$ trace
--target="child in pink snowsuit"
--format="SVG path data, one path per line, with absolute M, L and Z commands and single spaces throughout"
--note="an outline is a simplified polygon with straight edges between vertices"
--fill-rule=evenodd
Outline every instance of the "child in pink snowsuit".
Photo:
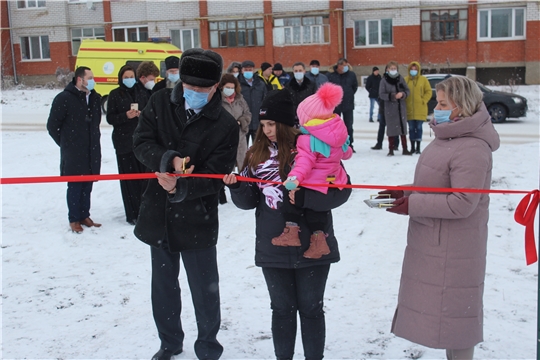
M 308 191 L 318 191 L 326 194 L 329 187 L 319 186 L 310 186 L 310 184 L 347 184 L 347 174 L 340 161 L 350 159 L 353 151 L 349 146 L 349 140 L 346 126 L 342 119 L 332 111 L 341 103 L 343 91 L 340 86 L 330 83 L 324 83 L 315 94 L 310 96 L 300 103 L 297 110 L 297 114 L 303 135 L 298 136 L 296 147 L 297 151 L 293 168 L 284 184 L 288 190 L 294 190 L 300 185 Z M 303 256 L 307 258 L 317 259 L 330 253 L 326 240 L 325 228 L 327 227 L 329 212 L 303 208 L 295 194 L 295 206 L 288 201 L 283 202 L 286 225 L 283 233 L 278 237 L 272 239 L 273 244 L 279 246 L 300 246 L 298 221 L 300 216 L 304 216 L 311 231 L 310 246 Z

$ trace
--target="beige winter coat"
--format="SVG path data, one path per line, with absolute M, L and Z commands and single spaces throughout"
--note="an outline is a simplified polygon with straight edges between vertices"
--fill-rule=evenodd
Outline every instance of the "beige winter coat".
M 409 226 L 397 307 L 392 326 L 392 332 L 398 336 L 431 348 L 454 349 L 464 349 L 472 347 L 483 340 L 483 295 L 485 274 L 489 196 L 485 194 L 467 193 L 436 193 L 414 192 L 409 197 Z M 417 163 L 413 186 L 428 187 L 478 188 L 490 189 L 492 166 L 492 152 L 498 149 L 500 143 L 498 134 L 492 125 L 490 115 L 483 103 L 478 112 L 471 117 L 437 125 L 430 123 L 436 138 L 424 150 Z
M 222 107 L 226 110 L 238 121 L 239 125 L 239 135 L 240 135 L 237 154 L 237 165 L 239 169 L 241 169 L 244 161 L 245 155 L 247 151 L 247 144 L 246 135 L 249 129 L 249 125 L 251 121 L 251 113 L 248 105 L 242 95 L 237 93 L 233 102 L 229 103 L 226 99 L 224 95 L 222 95 Z

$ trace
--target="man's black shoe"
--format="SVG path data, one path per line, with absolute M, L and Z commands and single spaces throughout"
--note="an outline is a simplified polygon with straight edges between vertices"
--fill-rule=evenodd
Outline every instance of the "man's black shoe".
M 382 148 L 382 146 L 376 145 L 372 147 L 371 148 L 371 149 L 376 150 L 381 150 Z
M 183 350 L 181 348 L 179 351 L 175 352 L 174 353 L 168 350 L 160 349 L 152 358 L 151 360 L 171 360 L 171 358 L 173 355 L 177 355 L 181 354 Z

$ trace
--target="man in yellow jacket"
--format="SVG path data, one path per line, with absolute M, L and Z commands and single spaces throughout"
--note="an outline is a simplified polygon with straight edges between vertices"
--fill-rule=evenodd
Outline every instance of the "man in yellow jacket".
M 410 90 L 410 95 L 406 98 L 407 116 L 409 127 L 409 134 L 411 145 L 411 152 L 413 153 L 420 154 L 420 145 L 422 138 L 422 126 L 425 121 L 427 121 L 428 109 L 428 102 L 432 96 L 432 90 L 429 82 L 427 78 L 421 74 L 421 67 L 419 62 L 413 61 L 408 65 L 408 75 L 404 78 Z
M 261 65 L 261 69 L 257 72 L 258 75 L 264 83 L 268 91 L 275 90 L 281 90 L 284 88 L 279 81 L 278 77 L 275 76 L 272 72 L 273 69 L 271 64 L 267 62 L 263 62 Z

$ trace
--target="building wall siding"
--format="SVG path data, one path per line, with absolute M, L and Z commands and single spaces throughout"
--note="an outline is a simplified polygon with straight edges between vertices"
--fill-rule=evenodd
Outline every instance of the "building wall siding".
M 255 0 L 237 1 L 225 1 L 216 0 L 212 1 L 208 1 L 208 17 L 231 16 L 236 16 L 241 17 L 241 15 L 258 14 L 262 14 L 264 10 L 262 1 Z
M 277 0 L 272 0 L 272 6 L 274 13 L 293 13 L 304 12 L 325 10 L 329 9 L 329 0 L 321 1 L 322 0 L 301 1 Z

